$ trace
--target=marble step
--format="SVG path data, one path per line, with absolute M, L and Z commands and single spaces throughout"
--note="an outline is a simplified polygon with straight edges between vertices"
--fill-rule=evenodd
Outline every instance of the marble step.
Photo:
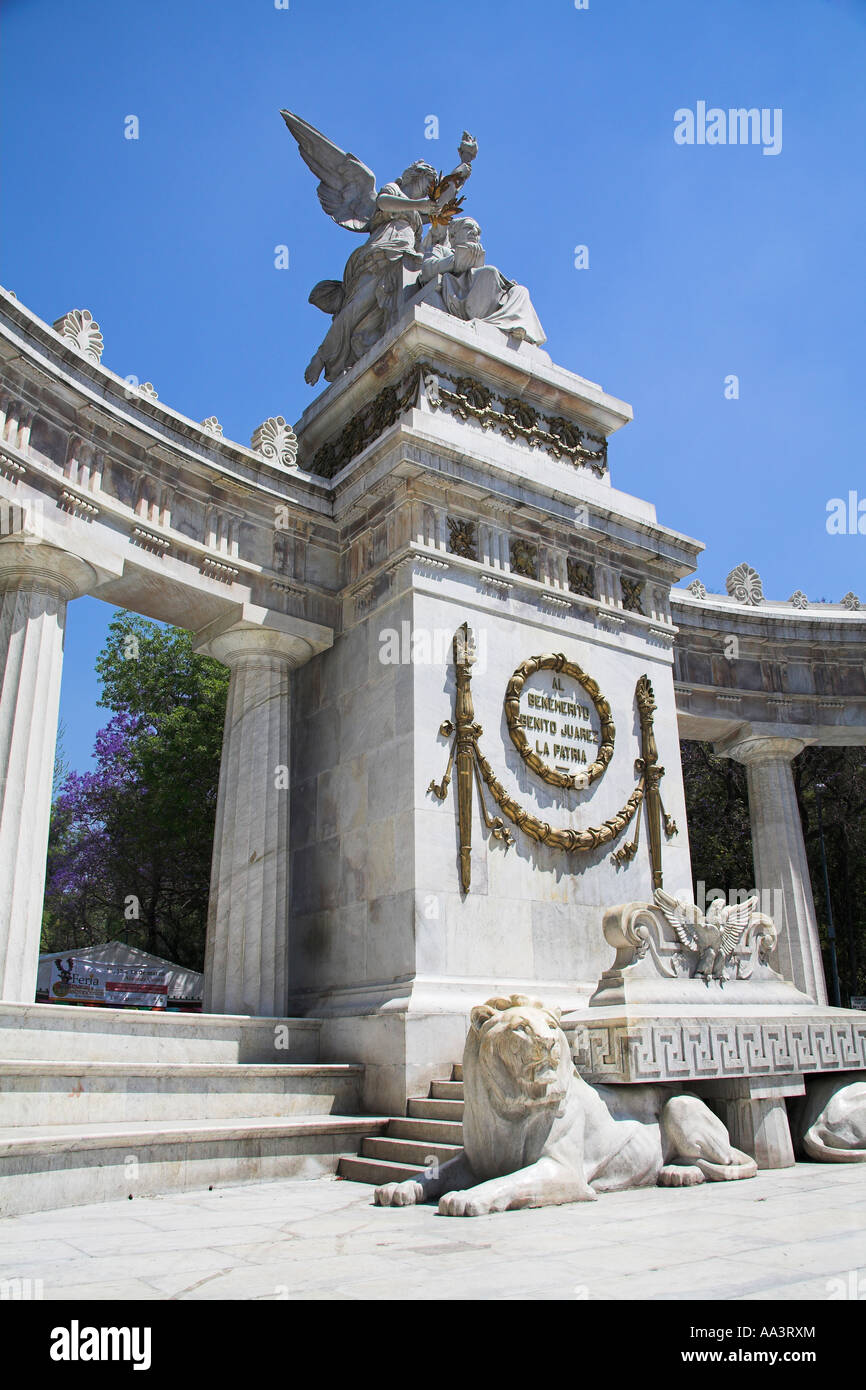
M 388 1137 L 399 1138 L 431 1143 L 462 1145 L 463 1135 L 462 1121 L 445 1121 L 416 1119 L 409 1117 L 391 1118 L 387 1133 Z
M 321 1020 L 308 1018 L 272 1018 L 123 1009 L 107 1009 L 55 1004 L 21 1004 L 1 1002 L 0 1007 L 0 1058 L 105 1061 L 152 1061 L 281 1063 L 318 1061 Z
M 424 1174 L 424 1167 L 420 1165 L 397 1162 L 391 1160 L 356 1157 L 342 1157 L 339 1164 L 339 1176 L 349 1180 L 377 1186 L 389 1182 L 398 1182 Z
M 463 1101 L 454 1099 L 413 1098 L 407 1102 L 407 1113 L 409 1117 L 423 1119 L 461 1121 L 463 1114 Z
M 420 1141 L 391 1137 L 390 1127 L 383 1137 L 363 1138 L 360 1149 L 361 1157 L 390 1160 L 408 1165 L 419 1165 L 428 1168 L 432 1159 L 441 1164 L 456 1156 L 461 1150 L 461 1145 L 435 1143 L 425 1139 Z
M 362 1066 L 307 1063 L 106 1062 L 33 1060 L 0 1060 L 0 1127 L 197 1119 L 218 1121 L 247 1117 L 283 1117 L 298 1114 L 354 1114 L 358 1113 Z
M 321 1176 L 334 1171 L 342 1156 L 356 1153 L 362 1138 L 387 1129 L 387 1117 L 316 1115 L 300 1115 L 280 1118 L 252 1116 L 219 1121 L 196 1119 L 126 1123 L 0 1127 L 0 1216 L 232 1183 Z
M 463 1081 L 448 1080 L 450 1081 L 435 1081 L 430 1084 L 430 1098 L 446 1100 L 464 1100 L 464 1094 Z
M 340 1159 L 339 1175 L 350 1180 L 374 1185 L 407 1179 L 425 1171 L 431 1158 L 444 1162 L 458 1154 L 462 1147 L 463 1081 L 453 1075 L 459 1068 L 453 1067 L 450 1081 L 432 1081 L 428 1098 L 411 1098 L 407 1104 L 407 1116 L 391 1118 L 385 1132 L 362 1140 L 360 1156 Z

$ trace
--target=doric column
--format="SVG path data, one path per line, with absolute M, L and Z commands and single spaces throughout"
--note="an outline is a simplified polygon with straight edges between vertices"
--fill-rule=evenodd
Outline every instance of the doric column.
M 204 1010 L 209 1012 L 281 1017 L 285 1012 L 288 988 L 290 749 L 290 671 L 330 644 L 331 633 L 310 623 L 282 618 L 278 629 L 242 621 L 223 631 L 199 633 L 197 649 L 230 667 L 230 678 L 224 729 L 212 866 L 205 963 Z
M 746 765 L 756 885 L 764 897 L 760 908 L 775 917 L 778 930 L 777 969 L 819 1004 L 828 1003 L 816 917 L 800 816 L 791 764 L 805 745 L 800 739 L 752 734 L 720 747 L 719 751 Z M 781 902 L 781 915 L 771 905 Z
M 0 542 L 0 1000 L 33 1003 L 36 989 L 67 601 L 93 588 L 98 575 L 86 562 L 48 545 L 9 540 Z

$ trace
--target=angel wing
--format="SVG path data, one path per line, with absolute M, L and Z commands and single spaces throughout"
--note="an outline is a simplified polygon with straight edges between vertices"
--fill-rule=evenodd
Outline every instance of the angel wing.
M 654 900 L 673 928 L 678 939 L 682 945 L 690 949 L 697 949 L 698 945 L 697 933 L 695 929 L 703 925 L 704 921 L 703 915 L 695 905 L 682 902 L 661 889 L 655 889 Z
M 346 153 L 301 117 L 282 109 L 281 114 L 289 130 L 297 142 L 301 156 L 309 168 L 320 180 L 317 191 L 321 207 L 337 224 L 349 230 L 361 233 L 368 232 L 377 194 L 376 178 L 370 169 L 351 153 Z
M 720 915 L 721 944 L 725 954 L 729 954 L 737 945 L 741 936 L 750 923 L 754 910 L 758 902 L 758 896 L 753 896 L 745 901 L 724 908 Z

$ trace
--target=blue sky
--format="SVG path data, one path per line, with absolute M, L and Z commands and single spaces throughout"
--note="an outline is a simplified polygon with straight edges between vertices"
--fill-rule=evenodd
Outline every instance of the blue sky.
M 72 306 L 89 308 L 103 328 L 106 366 L 154 382 L 162 400 L 197 420 L 216 413 L 228 436 L 246 443 L 255 424 L 272 413 L 296 419 L 313 395 L 302 372 L 328 321 L 306 299 L 318 279 L 338 277 L 356 238 L 328 222 L 317 203 L 314 184 L 277 112 L 288 105 L 366 161 L 384 183 L 417 157 L 450 169 L 464 125 L 480 142 L 466 207 L 481 223 L 489 261 L 530 287 L 554 359 L 632 403 L 636 419 L 611 442 L 614 485 L 655 501 L 661 521 L 708 544 L 698 573 L 712 589 L 744 558 L 760 570 L 768 595 L 839 599 L 851 587 L 866 598 L 866 536 L 826 534 L 826 502 L 853 489 L 866 498 L 862 424 L 866 15 L 865 0 L 656 0 L 591 0 L 583 11 L 570 0 L 451 0 L 416 8 L 391 0 L 293 0 L 282 10 L 270 0 L 4 0 L 2 28 L 2 283 L 49 323 Z M 71 606 L 62 704 L 68 755 L 84 767 L 100 722 L 93 665 L 111 610 L 86 598 Z M 782 150 L 773 157 L 756 146 L 681 146 L 674 142 L 674 111 L 703 101 L 714 107 L 782 108 Z M 424 139 L 425 116 L 439 117 L 439 142 Z M 289 246 L 290 269 L 274 269 L 274 247 Z M 574 269 L 574 246 L 589 247 L 589 269 Z M 139 117 L 139 140 L 124 139 L 124 118 Z M 739 377 L 739 399 L 724 398 L 728 375 Z

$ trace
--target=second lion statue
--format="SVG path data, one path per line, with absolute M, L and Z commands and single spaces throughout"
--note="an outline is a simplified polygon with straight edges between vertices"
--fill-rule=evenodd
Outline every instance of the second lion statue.
M 573 1065 L 569 1043 L 560 1025 L 559 1013 L 523 995 L 492 999 L 473 1009 L 464 1055 L 464 1148 L 456 1157 L 420 1177 L 376 1188 L 377 1205 L 408 1205 L 438 1199 L 440 1215 L 475 1216 L 510 1209 L 594 1200 L 598 1193 L 650 1185 L 687 1186 L 705 1182 L 752 1178 L 758 1170 L 753 1159 L 732 1147 L 726 1127 L 698 1097 L 659 1086 L 592 1086 L 582 1079 Z

